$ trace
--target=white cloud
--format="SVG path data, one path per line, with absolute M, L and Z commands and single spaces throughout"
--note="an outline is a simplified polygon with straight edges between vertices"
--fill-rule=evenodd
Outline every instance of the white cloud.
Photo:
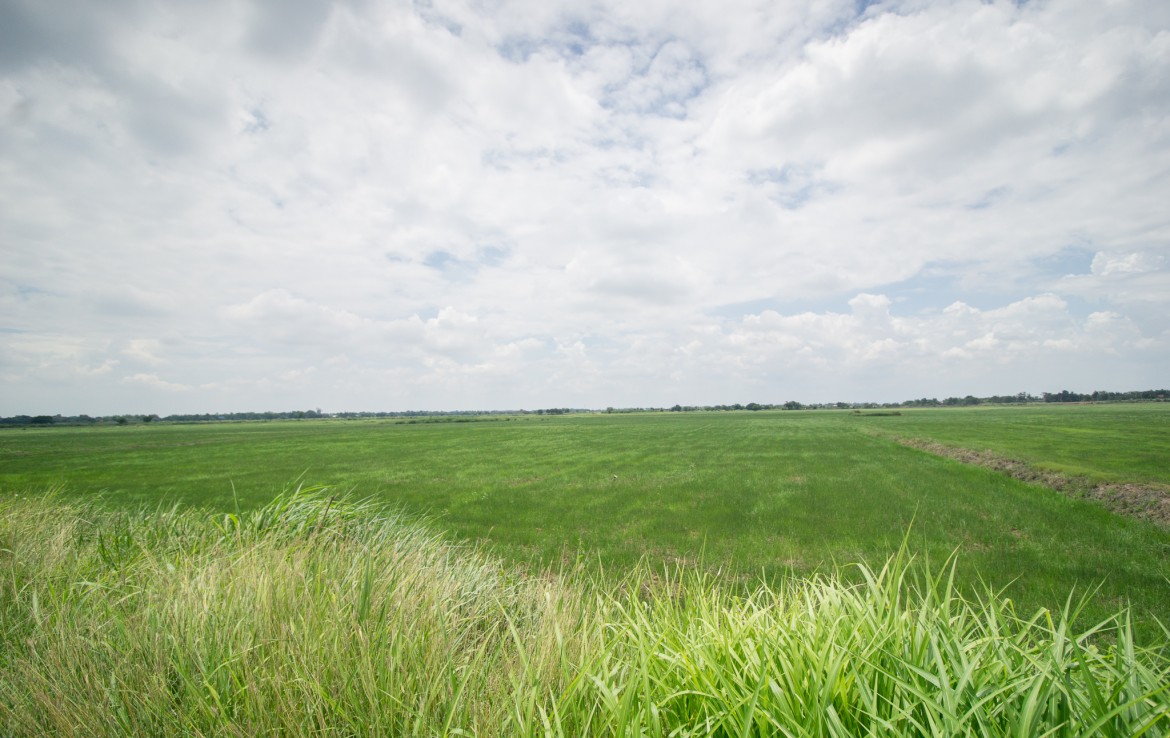
M 1140 253 L 1120 253 L 1098 252 L 1093 259 L 1091 267 L 1092 273 L 1099 276 L 1148 273 L 1163 270 L 1166 264 L 1166 256 L 1162 254 Z
M 999 383 L 1040 391 L 1068 371 L 1093 388 L 1158 384 L 1166 352 L 1170 176 L 1170 7 L 1156 0 L 1036 2 L 888 2 L 858 10 L 852 0 L 794 3 L 658 3 L 298 2 L 280 7 L 249 2 L 78 7 L 59 2 L 9 4 L 0 35 L 0 234 L 0 367 L 10 392 L 0 413 L 156 410 L 150 377 L 191 390 L 157 395 L 178 411 L 273 406 L 420 407 L 644 404 L 735 400 L 781 393 L 797 398 L 903 399 L 928 382 L 942 394 L 1003 390 Z M 1069 249 L 1097 256 L 1072 271 L 1051 272 Z M 910 304 L 897 285 L 920 284 Z
M 191 389 L 189 386 L 164 380 L 154 373 L 138 373 L 125 377 L 122 381 L 125 383 L 137 383 L 145 386 L 151 389 L 167 392 L 183 392 Z
M 121 352 L 125 356 L 143 362 L 150 365 L 159 365 L 167 361 L 159 355 L 162 351 L 162 346 L 161 342 L 155 339 L 131 339 L 126 348 Z
M 1153 349 L 1153 356 L 1166 356 L 1165 346 L 1151 346 L 1127 319 L 1116 313 L 1098 312 L 1081 319 L 1072 314 L 1067 303 L 1052 294 L 1019 300 L 997 309 L 981 310 L 958 301 L 940 312 L 909 316 L 891 314 L 891 301 L 883 295 L 862 294 L 849 301 L 851 312 L 802 313 L 786 315 L 771 311 L 748 316 L 708 348 L 714 354 L 722 349 L 739 360 L 728 365 L 782 368 L 803 383 L 816 374 L 835 380 L 839 387 L 864 387 L 867 382 L 881 384 L 880 376 L 891 370 L 901 373 L 908 386 L 931 387 L 934 393 L 953 376 L 971 377 L 987 395 L 996 392 L 989 381 L 976 379 L 981 372 L 997 378 L 1013 376 L 1023 383 L 1042 382 L 1047 374 L 1059 378 L 1069 373 L 1059 365 L 1065 361 L 1099 362 L 1102 355 L 1131 357 Z

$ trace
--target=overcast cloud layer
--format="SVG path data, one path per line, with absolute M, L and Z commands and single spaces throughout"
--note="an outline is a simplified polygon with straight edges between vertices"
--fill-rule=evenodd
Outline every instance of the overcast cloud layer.
M 964 1 L 506 2 L 498 0 L 183 2 L 0 0 L 0 415 L 250 410 L 486 409 L 853 400 L 1164 387 L 1170 356 L 1170 6 L 1163 0 Z

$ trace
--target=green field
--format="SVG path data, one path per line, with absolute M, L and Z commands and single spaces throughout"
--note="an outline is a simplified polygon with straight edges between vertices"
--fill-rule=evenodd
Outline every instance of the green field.
M 928 568 L 900 552 L 878 569 L 862 565 L 784 581 L 743 592 L 698 569 L 658 573 L 642 564 L 615 578 L 580 568 L 534 576 L 370 504 L 334 499 L 317 490 L 297 490 L 248 513 L 216 515 L 188 508 L 129 513 L 49 497 L 0 496 L 0 734 L 7 736 L 397 736 L 729 738 L 940 738 L 954 736 L 1085 738 L 1163 737 L 1170 733 L 1170 632 L 1138 639 L 1123 608 L 1101 621 L 1076 624 L 1077 603 L 1022 615 L 1011 601 L 985 591 L 961 592 L 948 567 Z
M 1106 482 L 1132 482 L 1170 485 L 1170 405 L 1163 403 L 1136 403 L 1132 404 L 1063 405 L 1044 405 L 1013 408 L 979 408 L 907 412 L 895 422 L 883 424 L 883 431 L 914 437 L 928 438 L 957 447 L 992 451 L 1003 456 L 1026 461 L 1039 468 Z
M 12 430 L 0 433 L 0 486 L 6 494 L 37 494 L 49 488 L 123 509 L 177 502 L 220 511 L 256 508 L 298 479 L 386 502 L 423 517 L 453 539 L 484 542 L 492 552 L 527 567 L 558 566 L 583 560 L 612 572 L 626 571 L 640 561 L 735 572 L 744 582 L 826 570 L 833 562 L 882 564 L 908 534 L 911 551 L 938 563 L 958 551 L 960 581 L 998 586 L 1025 608 L 1063 604 L 1070 591 L 1099 587 L 1090 618 L 1132 601 L 1139 622 L 1170 618 L 1170 532 L 1010 478 L 898 445 L 895 436 L 928 437 L 953 445 L 987 448 L 1041 465 L 1107 480 L 1170 484 L 1170 404 L 906 410 L 899 416 L 857 416 L 843 411 L 491 417 L 473 422 L 324 421 Z
M 908 437 L 987 451 L 1083 478 L 1160 489 L 1167 481 L 1168 405 L 932 410 L 880 415 L 822 412 L 532 416 L 415 422 L 327 421 L 10 430 L 0 433 L 0 734 L 16 736 L 228 735 L 721 736 L 881 737 L 1170 735 L 1170 630 L 1170 530 L 1065 495 L 906 446 Z M 292 492 L 299 480 L 330 489 Z

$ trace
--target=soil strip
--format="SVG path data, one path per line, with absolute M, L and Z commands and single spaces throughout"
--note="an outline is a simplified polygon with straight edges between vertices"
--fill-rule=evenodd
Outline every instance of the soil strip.
M 1025 462 L 1001 456 L 992 452 L 954 447 L 923 439 L 896 437 L 896 441 L 902 445 L 965 463 L 999 471 L 1019 480 L 1044 486 L 1072 497 L 1097 501 L 1115 513 L 1153 522 L 1165 528 L 1170 528 L 1170 487 L 1149 484 L 1096 482 L 1088 478 L 1039 469 Z

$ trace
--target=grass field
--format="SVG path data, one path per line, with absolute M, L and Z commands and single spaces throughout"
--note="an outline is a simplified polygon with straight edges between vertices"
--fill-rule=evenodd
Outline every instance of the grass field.
M 1039 468 L 1104 482 L 1131 482 L 1170 485 L 1170 405 L 1163 403 L 1136 403 L 1132 404 L 1059 405 L 1039 405 L 1014 408 L 975 408 L 905 412 L 896 422 L 883 424 L 883 431 L 934 440 L 957 447 L 991 451 L 1007 457 L 1026 461 Z
M 884 563 L 908 533 L 911 550 L 938 563 L 959 551 L 959 580 L 969 587 L 981 580 L 1002 588 L 1024 608 L 1062 604 L 1072 589 L 1100 588 L 1086 616 L 1101 617 L 1132 601 L 1140 627 L 1149 632 L 1153 616 L 1170 621 L 1170 532 L 1040 488 L 896 444 L 894 435 L 927 437 L 955 445 L 984 446 L 1041 464 L 1111 480 L 1169 483 L 1170 404 L 1080 407 L 933 409 L 880 417 L 831 412 L 786 412 L 562 416 L 412 424 L 389 421 L 322 421 L 6 431 L 0 434 L 0 487 L 8 494 L 33 494 L 59 486 L 67 497 L 102 500 L 109 507 L 123 509 L 179 502 L 218 511 L 256 508 L 297 478 L 391 503 L 412 514 L 424 516 L 453 539 L 479 541 L 508 560 L 529 566 L 559 566 L 582 559 L 619 575 L 641 561 L 731 571 L 746 582 L 825 570 L 834 562 Z
M 1066 608 L 1027 614 L 995 595 L 970 596 L 953 587 L 947 567 L 929 569 L 899 553 L 880 568 L 850 568 L 852 585 L 836 569 L 810 580 L 790 579 L 743 594 L 694 569 L 660 575 L 641 565 L 612 580 L 579 568 L 534 577 L 378 508 L 317 493 L 297 492 L 238 516 L 183 509 L 127 514 L 54 497 L 0 497 L 0 736 L 472 736 L 712 738 L 938 738 L 946 736 L 1126 738 L 1170 735 L 1170 632 L 1145 643 L 1134 638 L 1126 612 L 1073 626 Z

